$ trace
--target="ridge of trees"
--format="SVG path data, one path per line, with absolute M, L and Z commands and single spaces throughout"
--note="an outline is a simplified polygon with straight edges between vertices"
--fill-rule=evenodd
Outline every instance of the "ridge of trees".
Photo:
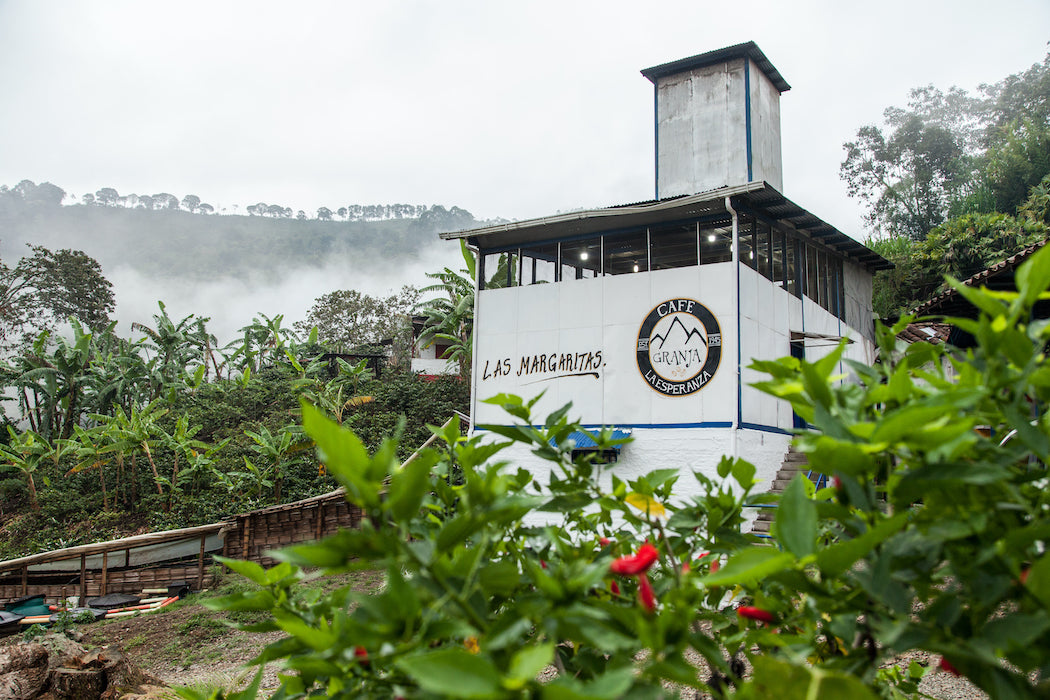
M 301 267 L 321 267 L 340 259 L 370 260 L 376 267 L 395 266 L 420 259 L 423 252 L 435 243 L 437 232 L 468 228 L 479 224 L 469 212 L 458 207 L 399 205 L 348 206 L 345 218 L 290 218 L 283 207 L 281 215 L 200 215 L 205 209 L 192 194 L 183 198 L 151 196 L 152 205 L 148 207 L 140 201 L 131 209 L 119 204 L 121 197 L 111 188 L 104 188 L 93 196 L 94 204 L 61 205 L 65 192 L 51 183 L 34 184 L 26 179 L 13 187 L 0 186 L 0 226 L 4 259 L 14 257 L 24 242 L 56 249 L 74 247 L 83 250 L 109 270 L 128 265 L 148 277 L 210 279 L 217 277 L 247 279 L 260 274 L 275 278 Z M 165 202 L 162 209 L 155 202 Z

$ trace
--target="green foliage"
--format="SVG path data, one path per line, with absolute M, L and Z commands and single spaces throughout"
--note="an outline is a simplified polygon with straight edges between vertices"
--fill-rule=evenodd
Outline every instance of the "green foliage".
M 860 199 L 867 206 L 867 217 L 876 235 L 922 240 L 946 219 L 962 215 L 1000 212 L 1013 216 L 1032 190 L 1050 171 L 1050 53 L 1043 62 L 992 85 L 981 85 L 982 96 L 973 96 L 954 86 L 947 93 L 931 86 L 911 90 L 907 108 L 891 107 L 884 111 L 884 127 L 869 125 L 860 128 L 855 139 L 843 145 L 847 153 L 839 171 L 851 195 Z
M 851 698 L 915 698 L 924 668 L 892 666 L 901 653 L 930 651 L 995 699 L 1046 696 L 1050 675 L 1045 649 L 1050 645 L 1050 496 L 1045 488 L 1050 450 L 1050 375 L 1044 350 L 1050 340 L 1050 322 L 1029 320 L 1032 305 L 1050 291 L 1050 249 L 1041 250 L 1019 269 L 1017 294 L 958 287 L 983 313 L 979 319 L 954 319 L 978 344 L 966 357 L 924 342 L 898 349 L 895 328 L 879 328 L 880 365 L 849 364 L 853 381 L 835 381 L 844 346 L 813 363 L 787 358 L 752 365 L 771 377 L 757 387 L 786 401 L 817 430 L 800 433 L 798 444 L 832 485 L 818 490 L 800 475 L 781 495 L 774 525 L 775 548 L 740 533 L 755 474 L 752 465 L 723 458 L 716 480 L 668 466 L 627 482 L 586 458 L 571 459 L 570 433 L 581 429 L 562 408 L 540 423 L 522 398 L 493 397 L 519 424 L 487 427 L 488 437 L 463 438 L 455 426 L 437 433 L 445 444 L 400 467 L 392 440 L 370 452 L 358 436 L 304 405 L 304 428 L 362 516 L 361 528 L 283 551 L 275 568 L 228 560 L 228 566 L 260 587 L 215 602 L 218 609 L 269 612 L 250 629 L 285 633 L 254 661 L 283 663 L 281 697 L 494 697 L 595 698 L 691 696 L 698 690 L 720 697 Z M 377 568 L 386 571 L 386 588 L 370 595 L 343 588 L 297 600 L 296 588 L 323 575 Z M 513 442 L 552 463 L 548 484 L 499 458 Z M 682 500 L 672 494 L 679 478 L 697 478 L 702 494 Z M 594 435 L 599 448 L 613 448 L 610 431 Z M 536 678 L 549 665 L 556 670 L 549 683 Z M 702 657 L 708 670 L 702 675 L 689 658 Z M 538 514 L 550 518 L 547 526 L 530 525 Z M 448 479 L 455 464 L 463 479 Z
M 913 309 L 947 287 L 943 281 L 945 276 L 964 279 L 1019 252 L 1027 247 L 1045 241 L 1050 234 L 1050 226 L 1044 219 L 1050 200 L 1045 182 L 1033 189 L 1017 217 L 999 213 L 967 214 L 956 217 L 932 229 L 927 237 L 919 242 L 897 237 L 869 242 L 869 246 L 895 264 L 895 269 L 879 272 L 876 278 L 873 293 L 873 310 L 883 318 L 895 318 Z
M 364 346 L 379 346 L 383 341 L 394 340 L 396 359 L 403 365 L 410 355 L 412 336 L 409 314 L 419 300 L 420 292 L 413 287 L 405 285 L 396 293 L 384 298 L 376 297 L 353 290 L 339 290 L 323 295 L 316 299 L 305 320 L 295 323 L 295 328 L 301 333 L 307 333 L 313 327 L 317 328 L 319 341 L 334 351 L 340 349 L 345 351 Z
M 438 283 L 424 288 L 423 293 L 438 293 L 438 297 L 425 301 L 417 307 L 417 311 L 426 317 L 423 331 L 419 336 L 418 341 L 423 347 L 438 340 L 449 346 L 444 358 L 460 363 L 460 377 L 469 377 L 472 359 L 473 339 L 473 318 L 477 273 L 477 262 L 472 251 L 468 248 L 465 240 L 461 240 L 460 244 L 465 266 L 458 273 L 446 267 L 442 272 L 427 274 Z

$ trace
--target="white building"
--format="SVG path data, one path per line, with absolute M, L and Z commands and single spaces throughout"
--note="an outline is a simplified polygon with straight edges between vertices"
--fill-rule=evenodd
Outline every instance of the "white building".
M 891 266 L 882 257 L 782 196 L 779 99 L 789 86 L 753 42 L 643 70 L 656 90 L 657 200 L 529 220 L 441 235 L 447 239 L 464 238 L 479 251 L 479 287 L 476 299 L 472 416 L 475 425 L 510 422 L 503 410 L 481 401 L 502 392 L 532 397 L 543 391 L 536 420 L 568 402 L 585 426 L 628 428 L 634 438 L 611 469 L 623 479 L 670 465 L 713 475 L 722 455 L 737 455 L 757 465 L 759 478 L 771 482 L 786 453 L 794 420 L 790 406 L 748 386 L 761 377 L 748 367 L 752 358 L 774 359 L 794 353 L 812 359 L 832 349 L 842 337 L 851 339 L 845 356 L 870 364 L 873 359 L 872 272 Z M 508 457 L 541 472 L 546 467 L 524 449 Z M 679 485 L 687 490 L 696 480 L 680 479 Z

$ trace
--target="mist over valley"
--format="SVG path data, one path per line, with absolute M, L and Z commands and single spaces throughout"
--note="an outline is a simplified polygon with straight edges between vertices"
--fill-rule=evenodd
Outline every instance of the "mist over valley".
M 352 205 L 310 213 L 261 203 L 240 209 L 250 214 L 220 214 L 196 197 L 118 195 L 108 187 L 75 203 L 56 185 L 23 181 L 15 185 L 0 185 L 0 258 L 8 267 L 30 252 L 27 243 L 51 249 L 80 249 L 100 263 L 104 275 L 113 285 L 118 335 L 130 335 L 132 322 L 149 322 L 162 300 L 173 319 L 193 314 L 210 318 L 208 328 L 222 343 L 230 340 L 257 315 L 284 315 L 286 328 L 304 318 L 317 297 L 343 288 L 378 297 L 387 296 L 405 285 L 424 286 L 430 283 L 425 273 L 463 266 L 458 245 L 440 240 L 436 233 L 480 225 L 468 211 L 455 207 L 412 205 Z

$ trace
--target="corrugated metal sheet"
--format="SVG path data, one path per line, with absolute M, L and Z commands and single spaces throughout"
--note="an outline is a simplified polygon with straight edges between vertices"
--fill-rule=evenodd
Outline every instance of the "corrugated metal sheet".
M 483 249 L 496 249 L 629 228 L 648 226 L 667 222 L 726 215 L 725 197 L 732 197 L 734 208 L 751 209 L 769 218 L 784 222 L 804 235 L 827 246 L 871 271 L 891 269 L 895 266 L 877 253 L 786 198 L 767 183 L 756 182 L 738 186 L 720 188 L 702 193 L 598 209 L 588 210 L 461 231 L 439 234 L 442 239 L 467 239 L 469 243 Z
M 659 78 L 729 61 L 739 58 L 750 58 L 781 93 L 790 90 L 790 86 L 779 72 L 754 42 L 747 42 L 652 67 L 642 70 L 640 73 L 655 84 Z

